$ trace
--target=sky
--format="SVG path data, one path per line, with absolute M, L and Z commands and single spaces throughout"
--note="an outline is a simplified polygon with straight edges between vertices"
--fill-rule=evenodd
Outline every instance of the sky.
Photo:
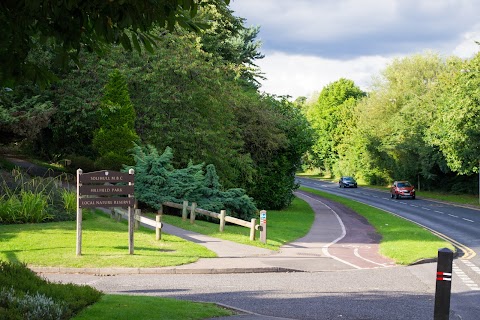
M 245 26 L 260 26 L 260 32 L 257 38 L 262 44 L 260 51 L 266 56 L 256 62 L 267 79 L 262 81 L 260 90 L 271 94 L 292 96 L 292 100 L 300 96 L 311 97 L 320 92 L 323 87 L 342 78 L 352 79 L 361 89 L 368 91 L 374 77 L 378 76 L 393 59 L 430 52 L 446 57 L 454 55 L 466 59 L 470 58 L 480 50 L 475 41 L 480 41 L 480 0 L 231 0 L 230 7 L 235 16 L 246 19 Z

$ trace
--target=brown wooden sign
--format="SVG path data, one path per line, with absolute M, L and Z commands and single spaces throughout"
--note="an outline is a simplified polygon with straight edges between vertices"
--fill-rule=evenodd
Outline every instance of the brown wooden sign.
M 79 198 L 79 208 L 105 207 L 133 207 L 136 199 L 132 198 L 123 197 L 121 198 L 100 197 L 96 198 Z
M 111 171 L 105 170 L 101 170 L 103 171 L 99 171 L 81 174 L 79 176 L 79 182 L 82 183 L 120 183 L 124 182 L 125 183 L 129 182 L 134 183 L 134 175 L 122 172 Z
M 89 185 L 83 185 L 79 186 L 79 191 L 81 196 L 86 195 L 134 195 L 134 186 L 132 185 Z

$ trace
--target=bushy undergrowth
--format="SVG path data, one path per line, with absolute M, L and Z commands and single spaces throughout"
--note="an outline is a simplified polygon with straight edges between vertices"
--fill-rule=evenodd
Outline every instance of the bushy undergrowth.
M 158 209 L 163 202 L 170 202 L 181 203 L 185 200 L 192 202 L 196 202 L 199 208 L 217 212 L 225 209 L 228 215 L 246 220 L 256 217 L 257 209 L 252 198 L 247 195 L 244 189 L 239 188 L 223 189 L 213 164 L 208 164 L 205 169 L 203 164 L 195 164 L 191 163 L 185 168 L 175 169 L 172 164 L 173 153 L 171 148 L 167 147 L 163 153 L 159 154 L 157 149 L 150 145 L 144 148 L 135 144 L 134 155 L 136 164 L 133 168 L 135 172 L 135 197 L 141 202 L 154 209 Z
M 76 205 L 76 193 L 68 190 L 61 186 L 64 176 L 53 178 L 31 177 L 16 169 L 10 173 L 2 172 L 0 184 L 0 223 L 4 224 L 21 223 L 37 223 L 51 221 L 58 221 L 73 220 L 75 217 Z
M 24 265 L 0 261 L 0 319 L 28 319 L 34 320 L 57 319 L 61 320 L 70 318 L 84 308 L 98 301 L 101 297 L 102 293 L 91 287 L 71 284 L 59 284 L 51 283 L 39 277 L 30 270 Z

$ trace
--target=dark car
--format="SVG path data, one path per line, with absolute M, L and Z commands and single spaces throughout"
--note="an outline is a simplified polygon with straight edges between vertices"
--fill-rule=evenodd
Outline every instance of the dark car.
M 339 183 L 339 187 L 342 188 L 352 187 L 353 188 L 357 188 L 357 184 L 356 180 L 352 177 L 348 176 L 344 176 L 340 178 Z
M 415 199 L 415 190 L 414 186 L 407 181 L 394 181 L 394 182 L 391 188 L 391 198 L 395 198 L 398 199 L 402 197 L 407 197 L 413 199 Z

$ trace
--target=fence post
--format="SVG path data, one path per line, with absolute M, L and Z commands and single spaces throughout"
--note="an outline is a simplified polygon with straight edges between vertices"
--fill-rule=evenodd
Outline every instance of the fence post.
M 446 248 L 438 249 L 438 257 L 436 279 L 435 304 L 434 311 L 434 320 L 449 320 L 450 307 L 451 287 L 452 275 L 453 253 L 450 249 Z
M 156 239 L 157 241 L 161 239 L 161 231 L 162 225 L 161 221 L 162 221 L 163 210 L 163 206 L 161 206 L 157 213 L 156 218 L 156 228 L 155 226 L 156 234 Z
M 250 240 L 253 241 L 255 240 L 255 232 L 256 228 L 255 230 L 256 224 L 256 218 L 252 218 L 251 220 L 250 233 Z
M 195 210 L 197 205 L 194 201 L 191 206 L 190 221 L 191 224 L 194 224 L 195 220 L 195 216 L 196 216 Z
M 224 231 L 225 223 L 226 210 L 221 210 L 220 213 L 220 222 L 219 231 L 222 232 Z
M 187 211 L 188 205 L 188 201 L 186 200 L 183 201 L 182 216 L 182 221 L 186 221 L 187 219 L 188 212 Z
M 135 209 L 134 212 L 135 212 L 134 219 L 134 229 L 137 230 L 139 229 L 140 222 L 141 210 L 139 209 Z

